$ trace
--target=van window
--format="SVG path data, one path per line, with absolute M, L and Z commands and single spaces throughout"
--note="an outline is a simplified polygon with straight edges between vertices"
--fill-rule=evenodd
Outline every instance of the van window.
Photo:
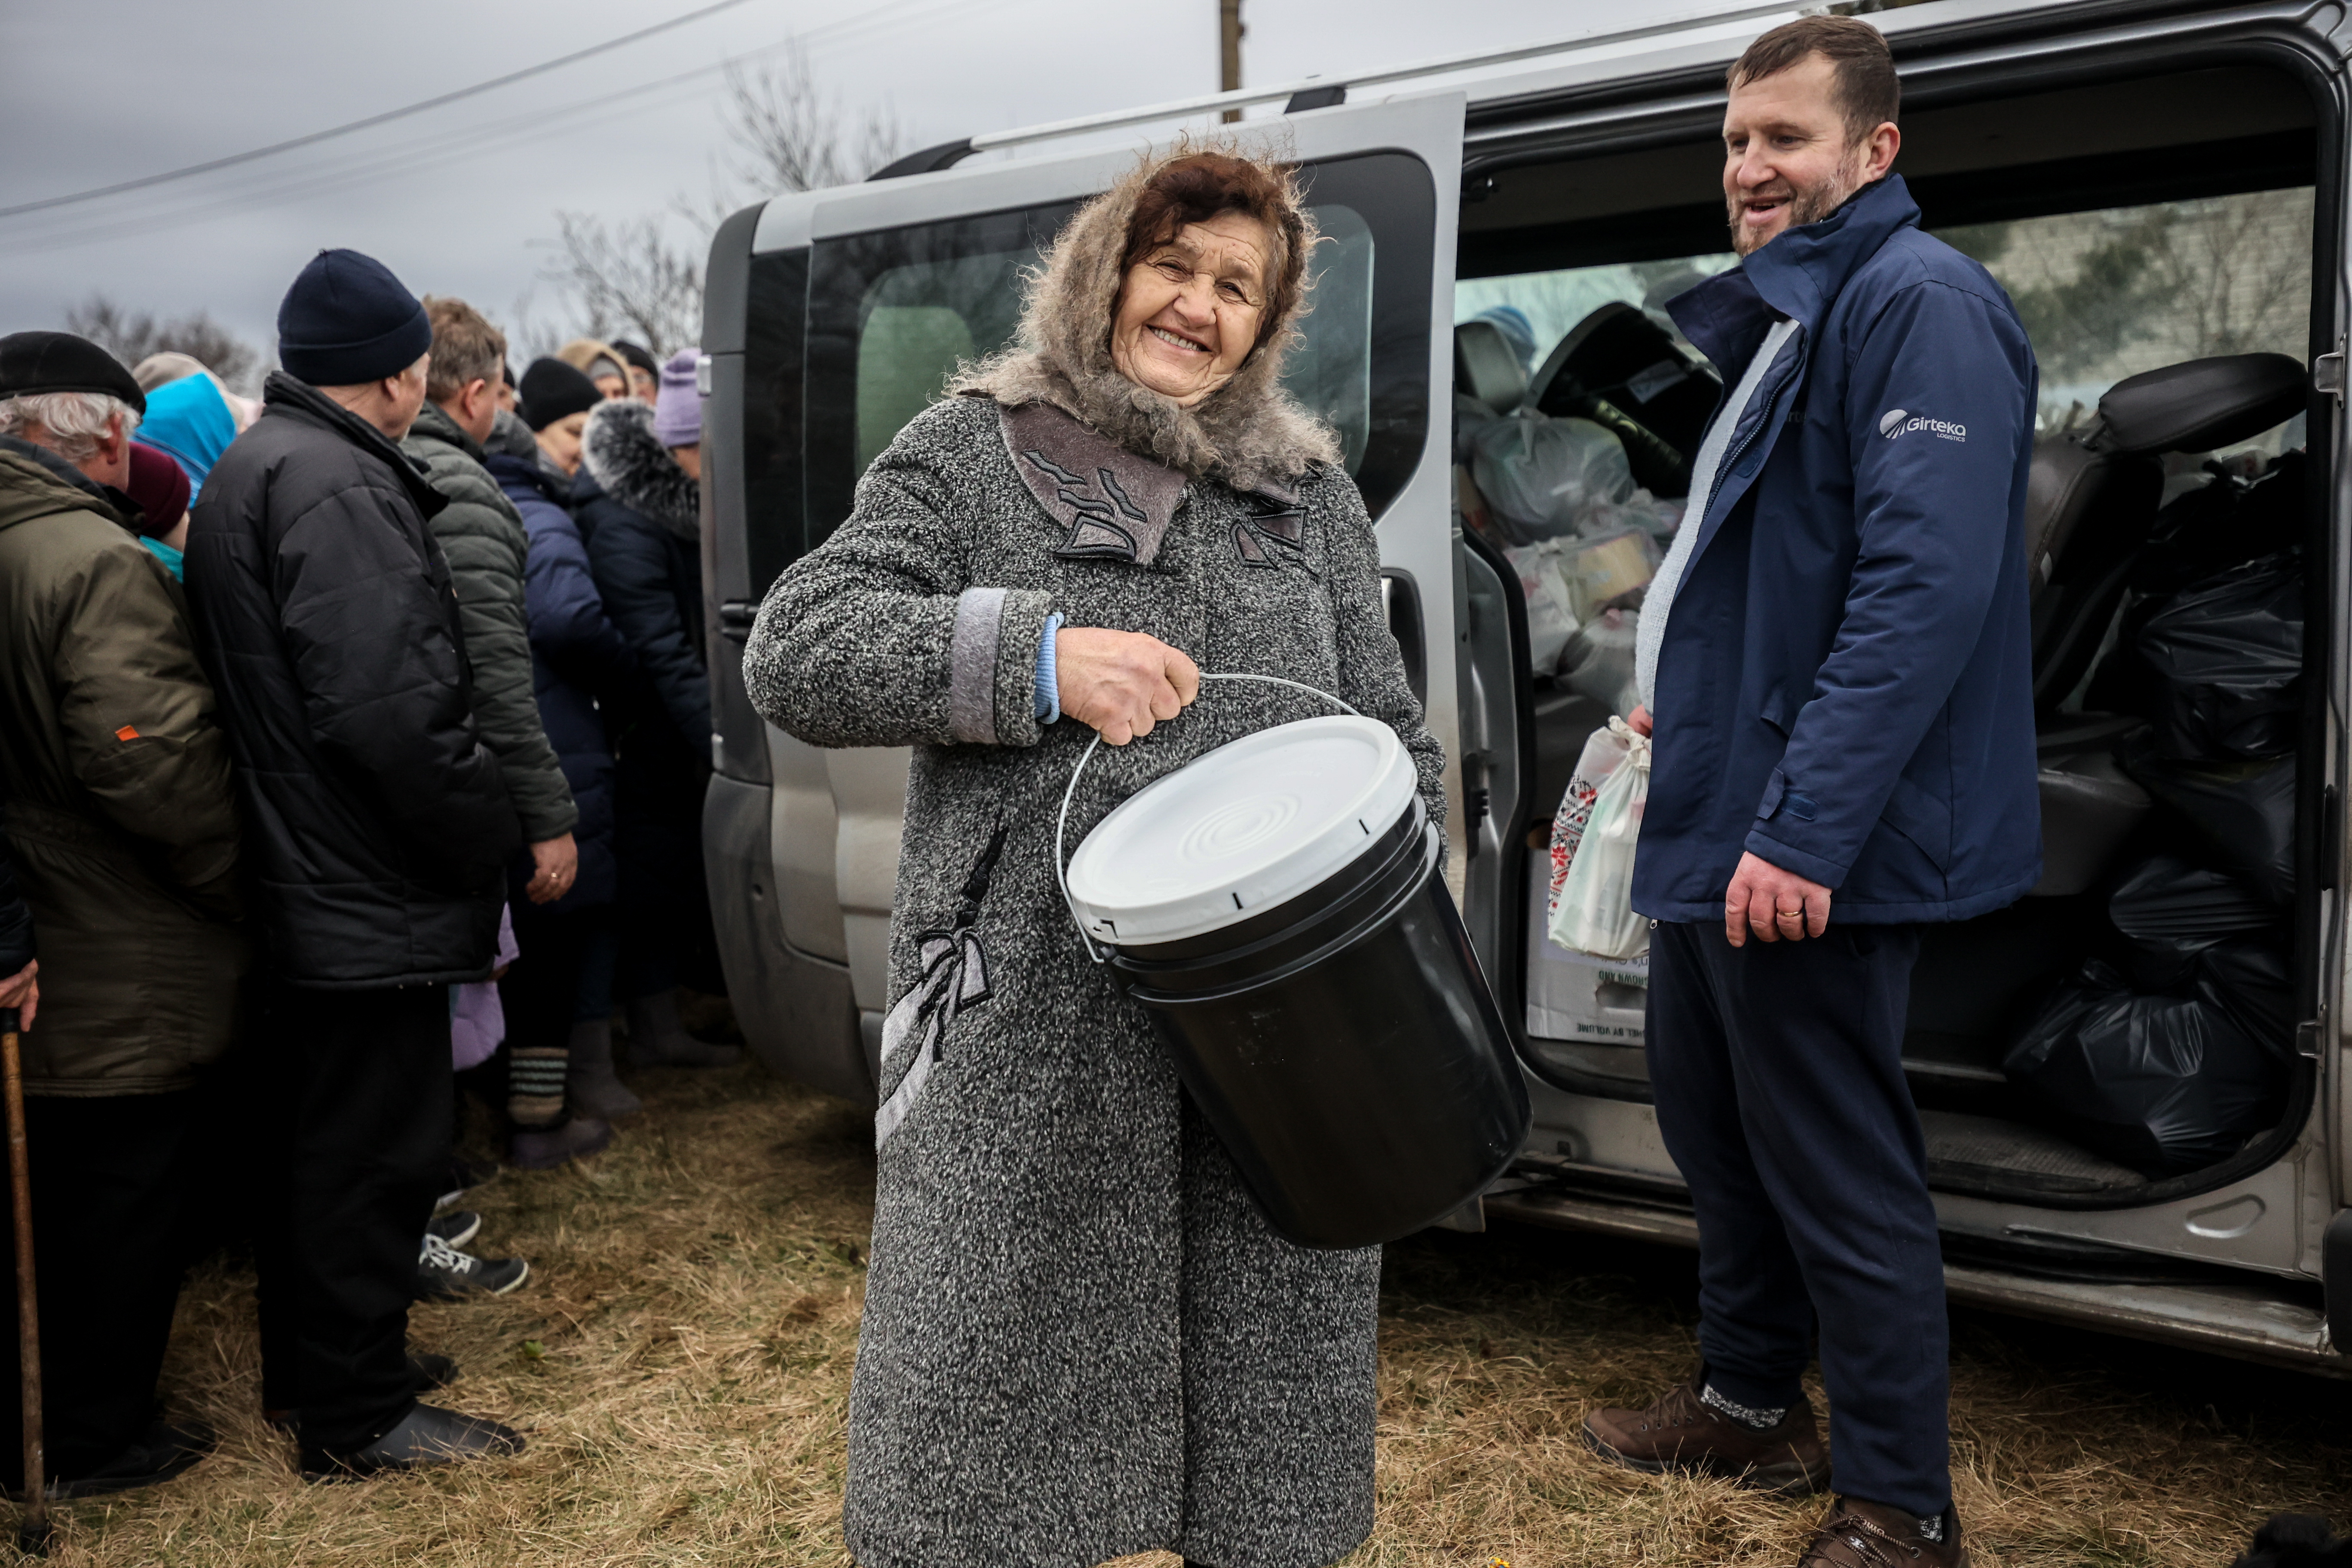
M 1066 203 L 823 241 L 814 247 L 810 278 L 806 461 L 810 548 L 848 515 L 857 479 L 907 423 L 940 396 L 958 366 L 1011 344 L 1022 308 L 1022 279 L 1077 205 Z M 1429 275 L 1435 192 L 1424 164 L 1402 153 L 1381 153 L 1321 163 L 1307 173 L 1313 211 L 1326 238 L 1314 253 L 1311 310 L 1286 371 L 1286 385 L 1339 433 L 1347 464 L 1376 517 L 1412 475 L 1426 437 Z
M 2302 359 L 2308 352 L 2314 191 L 2305 186 L 1936 228 L 1930 231 L 1986 266 L 2010 294 L 2028 331 L 2041 371 L 2041 424 L 2045 432 L 2082 428 L 2105 391 L 2122 379 L 2164 366 L 2216 355 L 2273 351 Z M 1737 260 L 1727 249 L 1711 254 L 1468 279 L 1456 285 L 1456 324 L 1513 310 L 1528 325 L 1535 371 L 1547 352 L 1594 312 L 1613 302 L 1633 306 L 1671 330 L 1664 303 Z M 2249 446 L 2270 453 L 2302 443 L 2299 419 L 2260 437 Z

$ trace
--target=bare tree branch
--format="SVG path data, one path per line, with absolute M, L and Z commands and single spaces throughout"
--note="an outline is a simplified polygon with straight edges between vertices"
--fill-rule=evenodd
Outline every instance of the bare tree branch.
M 255 393 L 264 363 L 263 354 L 204 312 L 161 321 L 151 312 L 127 310 L 103 293 L 95 293 L 66 311 L 66 330 L 94 342 L 131 368 L 156 353 L 178 352 L 200 361 L 233 389 L 246 394 Z
M 826 100 L 814 81 L 805 50 L 796 44 L 786 50 L 781 61 L 753 72 L 736 67 L 728 71 L 728 99 L 721 121 L 737 153 L 731 172 L 761 195 L 815 190 L 856 183 L 898 156 L 904 132 L 892 112 L 870 105 L 851 127 L 837 106 Z
M 651 217 L 611 223 L 580 212 L 558 212 L 557 218 L 563 253 L 544 276 L 573 295 L 585 334 L 602 338 L 624 336 L 638 338 L 659 358 L 693 342 L 699 337 L 702 285 L 698 249 L 673 249 L 665 237 L 660 220 Z
M 730 67 L 720 120 L 731 153 L 723 166 L 714 161 L 706 195 L 678 194 L 669 205 L 705 238 L 730 215 L 754 199 L 854 183 L 897 157 L 905 137 L 893 113 L 870 107 L 852 123 L 816 87 L 805 52 L 796 43 L 773 65 L 755 70 Z M 590 336 L 636 336 L 660 355 L 698 338 L 701 300 L 700 246 L 672 248 L 658 217 L 611 222 L 583 213 L 558 213 L 562 254 L 541 276 L 573 299 L 579 328 Z

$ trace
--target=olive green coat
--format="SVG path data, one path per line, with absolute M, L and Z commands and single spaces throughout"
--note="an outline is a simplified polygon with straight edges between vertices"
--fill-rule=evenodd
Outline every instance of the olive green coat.
M 228 748 L 215 720 L 214 693 L 194 654 L 180 588 L 127 526 L 114 499 L 52 455 L 21 441 L 0 437 L 0 778 L 5 828 L 39 949 L 41 999 L 36 1026 L 23 1037 L 27 1092 L 87 1098 L 188 1089 L 198 1068 L 227 1048 L 248 950 L 236 922 L 238 828 Z
M 534 693 L 524 577 L 528 536 L 520 514 L 482 464 L 483 450 L 439 407 L 426 404 L 402 448 L 425 466 L 433 487 L 450 502 L 427 521 L 448 562 L 458 603 L 465 654 L 471 668 L 474 713 L 482 742 L 496 756 L 528 842 L 558 838 L 575 828 L 579 814 L 553 748 L 546 738 Z

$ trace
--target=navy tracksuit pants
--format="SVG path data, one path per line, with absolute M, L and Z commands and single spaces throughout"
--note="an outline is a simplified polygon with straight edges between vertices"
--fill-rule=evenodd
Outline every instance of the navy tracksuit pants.
M 1920 1129 L 1900 1062 L 1911 972 L 1920 946 L 1916 927 L 1832 923 L 1822 938 L 1731 947 L 1721 924 L 1659 923 L 1652 933 L 1646 1051 L 1661 1133 L 1692 1193 L 1701 1241 L 1701 1345 L 1707 1380 L 1727 1399 L 1756 1409 L 1797 1405 L 1817 1329 L 1829 1404 L 1833 1480 L 1837 1491 L 1928 1516 L 1948 1504 L 1948 1321 L 1941 1257 Z

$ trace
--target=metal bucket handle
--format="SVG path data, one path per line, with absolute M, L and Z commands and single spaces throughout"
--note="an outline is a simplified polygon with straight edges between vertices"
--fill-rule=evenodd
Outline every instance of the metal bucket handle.
M 1058 887 L 1090 957 L 1099 965 L 1108 962 L 1108 954 L 1097 949 L 1078 913 L 1067 885 L 1065 842 L 1067 816 L 1080 777 L 1103 740 L 1097 731 L 1087 746 L 1066 790 L 1057 821 L 1054 852 Z M 1202 673 L 1200 681 L 1243 681 L 1290 688 L 1318 697 L 1354 716 L 1362 717 L 1360 711 L 1340 699 L 1310 685 L 1287 679 L 1251 673 Z

